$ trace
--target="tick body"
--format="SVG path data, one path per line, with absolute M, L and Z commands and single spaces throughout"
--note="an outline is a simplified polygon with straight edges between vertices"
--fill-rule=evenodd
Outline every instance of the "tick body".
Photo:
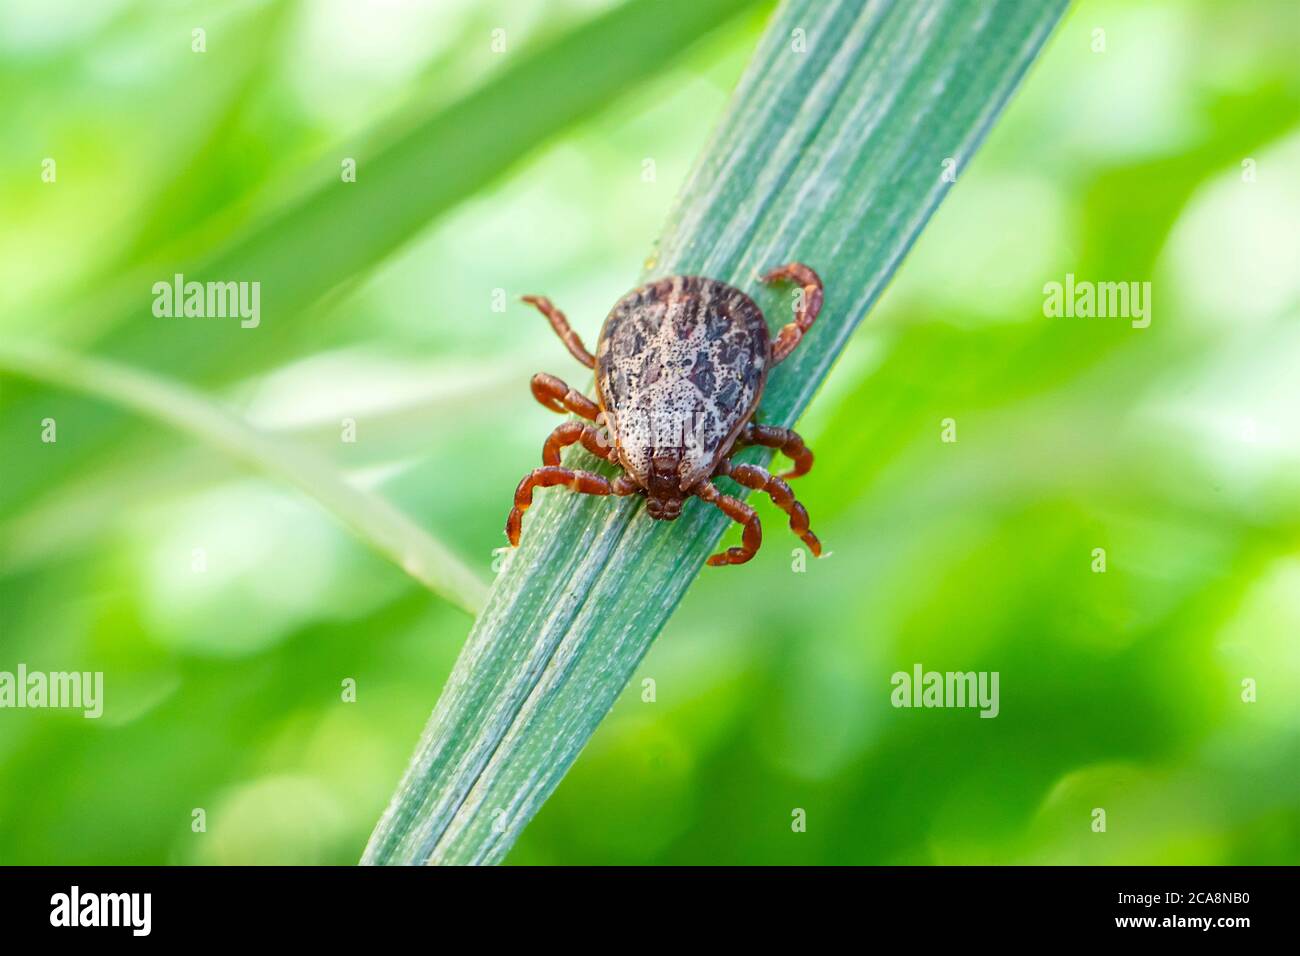
M 715 506 L 744 527 L 742 543 L 708 559 L 710 566 L 748 562 L 761 544 L 761 525 L 752 507 L 718 489 L 712 480 L 723 475 L 767 495 L 790 516 L 790 526 L 818 556 L 822 546 L 809 528 L 808 514 L 785 482 L 810 470 L 813 457 L 795 431 L 752 423 L 770 369 L 786 358 L 819 314 L 823 296 L 821 281 L 811 268 L 794 262 L 771 271 L 764 282 L 797 282 L 802 292 L 794 319 L 772 340 L 761 310 L 743 291 L 711 278 L 676 275 L 647 284 L 625 295 L 609 313 L 592 357 L 560 311 L 544 298 L 527 295 L 524 300 L 541 310 L 574 357 L 596 373 L 597 403 L 543 372 L 532 378 L 533 395 L 550 409 L 587 420 L 562 423 L 543 445 L 543 465 L 521 480 L 505 529 L 512 546 L 518 545 L 524 512 L 532 503 L 534 488 L 564 485 L 577 492 L 598 495 L 643 495 L 651 519 L 675 520 L 687 498 L 695 496 Z M 731 463 L 733 453 L 748 444 L 777 448 L 792 460 L 795 468 L 778 478 L 756 465 Z M 560 449 L 577 443 L 623 470 L 615 479 L 560 466 Z

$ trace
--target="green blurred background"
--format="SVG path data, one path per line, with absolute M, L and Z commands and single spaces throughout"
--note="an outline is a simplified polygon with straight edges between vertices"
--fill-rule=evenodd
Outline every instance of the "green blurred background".
M 781 520 L 763 504 L 768 544 L 747 567 L 704 572 L 581 759 L 508 858 L 515 863 L 1300 863 L 1300 17 L 1293 2 L 1087 2 L 1077 4 L 830 377 L 800 427 L 819 459 L 799 490 L 833 556 L 796 578 Z M 5 0 L 0 26 L 0 344 L 46 340 L 186 382 L 288 444 L 313 447 L 353 483 L 380 491 L 489 577 L 513 487 L 556 422 L 527 392 L 534 370 L 584 379 L 541 318 L 513 300 L 526 291 L 551 295 L 591 344 L 606 310 L 633 282 L 677 191 L 745 65 L 770 8 L 757 3 L 614 99 L 523 154 L 482 157 L 509 170 L 451 206 L 407 244 L 287 323 L 234 333 L 236 348 L 213 352 L 202 320 L 155 320 L 143 291 L 338 174 L 340 156 L 472 95 L 515 50 L 536 49 L 612 6 L 603 2 L 310 2 L 156 3 Z M 0 710 L 0 863 L 354 863 L 396 783 L 471 622 L 371 551 L 311 500 L 137 414 L 17 375 L 0 375 L 0 669 L 103 670 L 105 717 L 55 710 Z M 890 708 L 891 673 L 924 667 L 1001 673 L 1001 714 Z M 1152 324 L 1043 317 L 1044 283 L 1080 279 L 1153 282 Z M 495 101 L 502 142 L 530 104 Z M 40 442 L 42 418 L 58 420 L 57 444 Z M 357 442 L 340 442 L 341 419 L 357 420 Z M 206 28 L 207 53 L 191 52 L 193 27 Z M 41 182 L 43 158 L 57 158 L 57 182 Z M 956 419 L 958 442 L 939 441 L 944 418 Z M 807 810 L 807 833 L 791 832 L 792 809 Z M 1107 810 L 1107 832 L 1092 832 L 1093 807 Z M 553 64 L 576 90 L 589 78 Z

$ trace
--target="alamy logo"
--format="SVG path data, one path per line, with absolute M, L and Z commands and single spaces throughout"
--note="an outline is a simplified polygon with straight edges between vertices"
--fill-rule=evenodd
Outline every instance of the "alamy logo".
M 1043 314 L 1048 317 L 1115 318 L 1128 318 L 1132 328 L 1146 329 L 1151 323 L 1151 281 L 1097 282 L 1085 280 L 1076 281 L 1074 273 L 1067 273 L 1064 282 L 1050 281 L 1043 286 L 1044 299 Z
M 891 704 L 896 708 L 979 708 L 981 718 L 995 718 L 1000 711 L 999 696 L 999 672 L 948 672 L 924 671 L 921 663 L 916 663 L 911 674 L 901 671 L 894 673 L 890 679 L 894 689 L 891 694 Z
M 73 885 L 68 893 L 56 893 L 51 898 L 50 925 L 56 927 L 131 927 L 134 936 L 148 936 L 151 931 L 151 893 L 81 893 L 78 886 Z
M 186 281 L 182 274 L 177 273 L 171 282 L 160 281 L 153 284 L 154 301 L 152 310 L 155 317 L 241 318 L 241 328 L 256 328 L 260 323 L 260 281 L 210 281 L 203 283 L 196 281 Z
M 92 719 L 99 718 L 103 712 L 103 672 L 56 672 L 28 671 L 25 664 L 20 663 L 16 672 L 0 671 L 0 708 L 36 708 L 81 709 L 85 718 Z

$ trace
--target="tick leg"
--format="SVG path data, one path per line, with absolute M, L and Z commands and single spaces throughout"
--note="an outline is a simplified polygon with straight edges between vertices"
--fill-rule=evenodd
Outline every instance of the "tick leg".
M 759 548 L 762 540 L 761 523 L 754 509 L 740 500 L 722 493 L 710 482 L 705 481 L 695 494 L 703 500 L 716 506 L 726 515 L 744 527 L 741 547 L 732 547 L 708 558 L 706 564 L 710 566 L 720 566 L 734 564 L 742 564 L 750 560 Z
M 612 495 L 625 496 L 636 492 L 639 488 L 630 477 L 623 475 L 612 481 L 598 474 L 555 466 L 545 466 L 534 470 L 524 477 L 517 488 L 512 509 L 507 520 L 505 531 L 511 546 L 517 546 L 520 539 L 523 514 L 532 504 L 534 487 L 544 488 L 564 484 L 577 493 L 604 496 Z
M 773 344 L 772 357 L 774 366 L 784 360 L 796 346 L 818 316 L 823 303 L 823 288 L 822 281 L 814 270 L 800 263 L 790 263 L 774 269 L 762 278 L 765 283 L 773 283 L 788 279 L 802 286 L 802 298 L 793 322 L 784 326 Z
M 594 455 L 608 461 L 613 461 L 615 457 L 613 448 L 603 432 L 591 424 L 569 420 L 555 428 L 544 444 L 542 455 L 543 464 L 549 466 L 558 466 L 560 462 L 560 452 L 562 448 L 579 443 Z
M 563 414 L 571 412 L 591 421 L 596 421 L 600 413 L 599 407 L 584 395 L 570 387 L 557 377 L 544 373 L 537 373 L 531 380 L 532 393 L 537 400 L 550 410 Z
M 522 297 L 522 301 L 536 307 L 548 320 L 556 333 L 574 357 L 587 368 L 594 368 L 594 358 L 585 348 L 578 334 L 571 328 L 565 315 L 546 297 L 529 295 Z
M 820 556 L 822 548 L 819 540 L 809 527 L 809 516 L 803 505 L 796 500 L 791 490 L 784 480 L 771 474 L 761 467 L 750 464 L 734 464 L 725 458 L 719 465 L 714 475 L 725 475 L 746 487 L 768 494 L 773 502 L 790 516 L 790 528 L 808 545 L 814 556 Z
M 775 426 L 767 426 L 751 422 L 744 426 L 735 443 L 737 447 L 744 445 L 757 445 L 775 449 L 790 459 L 795 467 L 779 476 L 783 479 L 788 480 L 804 475 L 810 471 L 814 460 L 813 454 L 805 445 L 801 436 L 793 430 Z

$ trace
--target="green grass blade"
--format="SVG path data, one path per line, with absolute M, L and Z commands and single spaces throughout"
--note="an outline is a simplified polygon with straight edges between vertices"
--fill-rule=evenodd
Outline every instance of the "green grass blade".
M 124 406 L 176 428 L 269 476 L 288 482 L 310 495 L 366 543 L 435 593 L 473 615 L 482 607 L 486 591 L 484 583 L 452 552 L 385 499 L 344 482 L 327 462 L 280 439 L 256 430 L 196 392 L 181 385 L 113 363 L 82 357 L 46 347 L 0 347 L 0 370 L 83 392 Z
M 826 308 L 812 332 L 769 381 L 760 416 L 769 424 L 793 424 L 946 191 L 945 160 L 954 160 L 958 177 L 1066 7 L 1065 0 L 919 0 L 913 3 L 793 0 L 781 5 L 720 127 L 681 196 L 648 274 L 704 273 L 753 292 L 773 322 L 784 319 L 789 293 L 758 290 L 758 272 L 794 258 L 815 266 L 827 284 Z M 499 576 L 403 780 L 365 852 L 366 863 L 487 863 L 499 861 L 575 760 L 728 526 L 725 518 L 694 500 L 675 523 L 652 523 L 637 502 L 585 498 L 544 491 L 525 522 L 523 544 Z M 586 468 L 597 463 L 583 452 L 569 459 Z M 796 30 L 807 38 L 807 52 L 795 51 Z M 769 528 L 772 543 L 785 529 Z M 742 568 L 707 572 L 745 574 Z

